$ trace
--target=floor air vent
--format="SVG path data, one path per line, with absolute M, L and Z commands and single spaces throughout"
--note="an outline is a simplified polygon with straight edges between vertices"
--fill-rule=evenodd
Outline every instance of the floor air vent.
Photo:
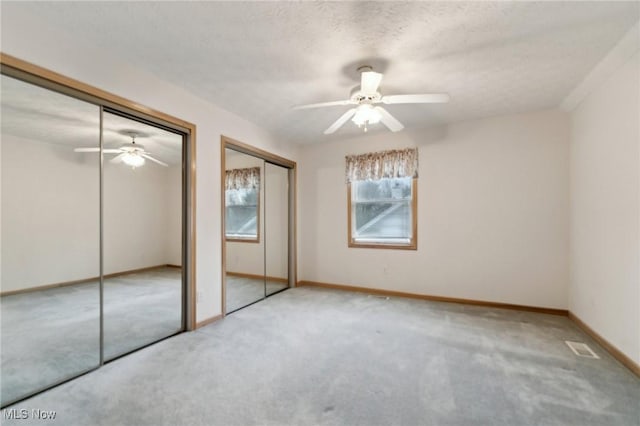
M 564 341 L 569 347 L 575 354 L 575 355 L 583 357 L 599 359 L 599 356 L 593 352 L 593 350 L 587 345 L 583 343 L 568 341 Z

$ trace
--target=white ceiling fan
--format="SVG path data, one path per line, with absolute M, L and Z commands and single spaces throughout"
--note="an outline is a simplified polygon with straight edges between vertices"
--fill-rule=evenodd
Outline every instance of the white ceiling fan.
M 122 162 L 134 168 L 141 166 L 145 164 L 145 158 L 165 167 L 169 165 L 148 155 L 151 154 L 144 150 L 144 146 L 140 144 L 136 144 L 135 138 L 140 135 L 134 132 L 124 132 L 132 138 L 131 143 L 122 145 L 120 148 L 110 149 L 102 149 L 103 153 L 110 154 L 119 154 L 109 161 L 113 163 L 118 163 Z M 100 152 L 100 147 L 90 147 L 88 148 L 75 148 L 74 152 Z
M 317 103 L 292 107 L 296 110 L 333 106 L 356 105 L 346 112 L 328 128 L 324 132 L 324 134 L 332 134 L 347 122 L 350 118 L 359 127 L 364 127 L 364 131 L 368 131 L 368 125 L 381 122 L 393 132 L 397 132 L 405 128 L 400 122 L 381 106 L 373 106 L 377 104 L 408 104 L 431 103 L 444 103 L 449 102 L 450 96 L 444 93 L 426 94 L 390 95 L 382 96 L 378 90 L 383 74 L 373 71 L 370 66 L 363 66 L 357 69 L 361 72 L 361 85 L 351 93 L 350 99 L 346 100 Z

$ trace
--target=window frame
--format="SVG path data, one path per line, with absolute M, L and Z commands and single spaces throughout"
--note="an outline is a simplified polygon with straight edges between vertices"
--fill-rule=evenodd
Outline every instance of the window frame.
M 418 182 L 415 176 L 411 181 L 411 224 L 412 228 L 411 233 L 411 240 L 407 243 L 397 243 L 373 242 L 369 241 L 365 242 L 358 242 L 352 235 L 353 214 L 352 203 L 352 182 L 347 183 L 347 212 L 348 216 L 347 225 L 347 235 L 348 247 L 353 248 L 365 248 L 388 249 L 413 250 L 417 250 L 418 239 L 417 226 L 417 204 Z
M 260 218 L 261 196 L 261 184 L 256 188 L 257 192 L 256 215 L 256 237 L 243 237 L 235 236 L 229 237 L 226 231 L 226 226 L 224 232 L 225 242 L 235 242 L 260 244 L 260 226 L 261 222 Z M 225 191 L 225 203 L 224 207 L 225 211 L 225 216 L 227 213 L 226 209 L 229 207 L 226 204 L 226 189 Z

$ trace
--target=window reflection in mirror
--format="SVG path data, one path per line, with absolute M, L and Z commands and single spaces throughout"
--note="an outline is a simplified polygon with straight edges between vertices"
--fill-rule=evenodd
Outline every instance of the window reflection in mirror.
M 259 242 L 260 228 L 260 208 L 261 167 L 244 167 L 225 170 L 225 212 L 226 216 L 225 227 L 225 235 L 227 240 L 231 240 L 251 242 Z
M 265 295 L 264 264 L 265 249 L 264 234 L 264 161 L 256 157 L 230 149 L 225 149 L 225 216 L 226 272 L 226 314 L 263 299 Z

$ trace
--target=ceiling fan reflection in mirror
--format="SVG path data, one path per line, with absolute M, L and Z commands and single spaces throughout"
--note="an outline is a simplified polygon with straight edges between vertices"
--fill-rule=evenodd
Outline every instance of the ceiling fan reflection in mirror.
M 169 165 L 149 155 L 150 153 L 145 150 L 143 145 L 135 143 L 136 137 L 142 137 L 146 136 L 139 132 L 127 131 L 123 131 L 122 134 L 125 134 L 132 138 L 131 143 L 125 144 L 119 148 L 109 149 L 110 148 L 103 149 L 103 153 L 108 154 L 118 154 L 109 161 L 112 163 L 123 163 L 134 168 L 139 167 L 145 164 L 145 159 L 149 160 L 165 167 Z M 100 152 L 100 147 L 95 147 L 83 148 L 79 147 L 74 149 L 75 152 Z
M 382 96 L 378 89 L 384 74 L 373 71 L 371 66 L 366 65 L 358 68 L 361 75 L 361 85 L 352 91 L 350 98 L 346 100 L 326 102 L 303 105 L 293 107 L 294 110 L 298 110 L 334 106 L 356 105 L 346 112 L 328 128 L 324 132 L 324 134 L 332 134 L 346 123 L 350 119 L 359 127 L 367 131 L 369 125 L 381 122 L 392 132 L 399 132 L 405 127 L 383 107 L 374 104 L 420 104 L 443 103 L 449 102 L 450 96 L 444 93 L 395 95 Z

